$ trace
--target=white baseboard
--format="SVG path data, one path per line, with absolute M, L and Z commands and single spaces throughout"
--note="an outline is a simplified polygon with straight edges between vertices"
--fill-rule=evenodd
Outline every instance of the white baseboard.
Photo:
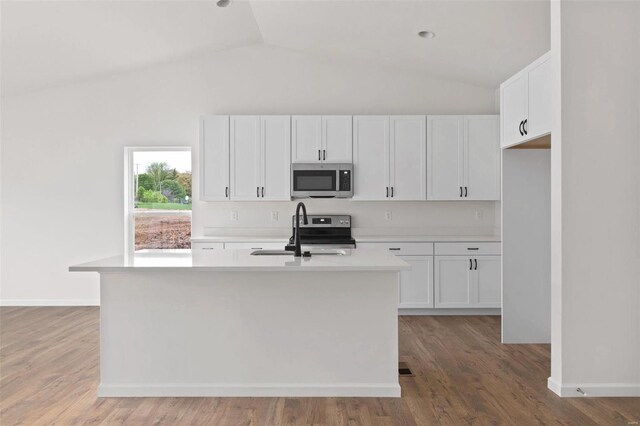
M 398 315 L 425 315 L 427 316 L 448 315 L 501 315 L 501 308 L 398 308 Z
M 197 383 L 195 384 L 142 384 L 110 385 L 100 384 L 97 392 L 99 397 L 401 397 L 401 389 L 399 384 L 279 384 L 217 384 Z
M 561 397 L 640 397 L 640 383 L 584 383 L 580 384 L 576 383 L 561 384 L 549 377 L 548 380 L 548 388 Z
M 0 299 L 0 306 L 15 306 L 64 306 L 100 306 L 100 299 Z

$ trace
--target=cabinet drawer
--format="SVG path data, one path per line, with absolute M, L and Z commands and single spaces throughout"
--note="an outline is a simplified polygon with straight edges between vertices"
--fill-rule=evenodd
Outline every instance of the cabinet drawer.
M 224 244 L 225 249 L 242 249 L 265 250 L 283 250 L 287 242 L 284 241 L 280 242 L 228 242 Z
M 374 243 L 357 243 L 357 248 L 366 248 L 373 249 L 371 248 L 387 250 L 397 255 L 433 255 L 433 243 L 427 243 L 401 242 L 397 243 L 389 242 L 380 243 L 376 242 Z
M 191 244 L 192 251 L 200 251 L 213 250 L 224 249 L 224 244 L 221 242 L 209 242 L 205 243 L 193 242 Z
M 457 242 L 455 243 L 435 243 L 435 255 L 457 255 L 466 256 L 489 255 L 501 255 L 501 242 L 471 242 L 467 243 L 461 242 L 462 243 Z

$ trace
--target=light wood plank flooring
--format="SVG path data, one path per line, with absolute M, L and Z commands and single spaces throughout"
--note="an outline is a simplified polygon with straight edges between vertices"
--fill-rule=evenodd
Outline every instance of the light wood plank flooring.
M 640 420 L 640 398 L 560 399 L 545 387 L 550 365 L 549 345 L 500 345 L 500 319 L 496 317 L 400 317 L 400 359 L 408 363 L 416 377 L 400 378 L 403 398 L 96 398 L 96 389 L 99 379 L 99 310 L 93 307 L 0 308 L 0 423 L 4 426 L 18 424 L 32 425 L 113 424 L 148 425 L 279 425 L 289 424 L 312 425 L 477 425 L 494 424 L 517 425 L 552 424 L 593 425 L 631 425 Z

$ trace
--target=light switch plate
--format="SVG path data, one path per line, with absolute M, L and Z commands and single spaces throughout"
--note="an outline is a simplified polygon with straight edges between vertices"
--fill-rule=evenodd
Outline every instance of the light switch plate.
M 231 213 L 231 220 L 237 221 L 238 219 L 238 212 L 236 210 L 232 210 Z
M 385 220 L 387 221 L 391 221 L 392 219 L 392 211 L 385 211 Z
M 271 216 L 270 214 L 271 220 L 271 221 L 276 222 L 278 221 L 278 211 L 271 211 Z

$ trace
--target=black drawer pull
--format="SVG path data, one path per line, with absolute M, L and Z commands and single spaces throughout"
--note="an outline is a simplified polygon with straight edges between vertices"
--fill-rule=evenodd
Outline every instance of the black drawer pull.
M 253 247 L 250 249 L 255 250 L 262 250 L 262 247 Z
M 400 248 L 389 248 L 389 250 L 395 251 L 399 251 L 402 249 Z
M 472 259 L 469 259 L 470 263 L 470 265 L 469 270 L 473 270 L 473 263 Z
M 474 259 L 475 266 L 475 270 L 479 269 L 478 268 L 477 265 L 477 259 Z
M 479 248 L 475 247 L 471 247 L 467 248 L 467 250 L 479 250 Z

